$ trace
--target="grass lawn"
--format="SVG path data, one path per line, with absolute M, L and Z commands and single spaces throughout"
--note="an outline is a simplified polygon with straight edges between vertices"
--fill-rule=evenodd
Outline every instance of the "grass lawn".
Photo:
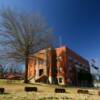
M 66 88 L 66 93 L 60 94 L 62 93 L 54 93 L 55 86 L 56 87 L 61 87 L 56 85 L 38 84 L 40 83 L 36 84 L 25 84 L 21 81 L 13 81 L 9 83 L 7 80 L 0 80 L 0 87 L 4 87 L 5 88 L 5 92 L 4 94 L 0 94 L 0 100 L 100 100 L 100 96 L 98 96 L 98 90 L 96 89 L 88 89 L 90 93 L 91 94 L 77 94 L 77 89 L 79 88 L 74 88 L 66 87 L 65 90 Z M 34 86 L 38 88 L 38 92 L 27 93 L 24 91 L 24 87 L 27 86 Z

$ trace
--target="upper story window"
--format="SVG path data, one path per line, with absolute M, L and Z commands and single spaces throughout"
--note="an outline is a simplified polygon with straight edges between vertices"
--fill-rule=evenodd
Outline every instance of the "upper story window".
M 74 57 L 70 56 L 68 57 L 69 61 L 74 61 Z
M 38 60 L 38 64 L 41 65 L 45 64 L 44 63 L 44 60 Z
M 63 71 L 62 67 L 59 67 L 59 72 L 62 72 Z
M 60 61 L 62 61 L 62 57 L 60 56 L 58 56 L 57 59 L 58 63 Z
M 78 61 L 76 62 L 75 63 L 75 64 L 80 66 L 82 64 Z
M 72 70 L 72 66 L 69 66 L 68 69 L 70 72 Z
M 74 59 L 74 63 L 78 62 L 77 59 Z

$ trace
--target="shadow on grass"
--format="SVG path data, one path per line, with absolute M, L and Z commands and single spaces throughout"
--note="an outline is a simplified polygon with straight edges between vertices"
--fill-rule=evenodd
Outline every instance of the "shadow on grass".
M 9 95 L 11 93 L 0 93 L 0 95 Z
M 72 100 L 72 98 L 64 97 L 59 97 L 61 98 L 55 97 L 43 97 L 38 99 L 39 100 Z
M 23 84 L 30 85 L 35 85 L 44 86 L 44 84 L 40 83 L 25 83 Z M 45 85 L 46 85 L 46 84 L 45 83 Z
M 93 93 L 89 93 L 89 95 L 95 95 Z

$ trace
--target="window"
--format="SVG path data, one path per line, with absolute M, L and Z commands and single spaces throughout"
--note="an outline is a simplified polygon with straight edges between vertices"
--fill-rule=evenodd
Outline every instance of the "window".
M 80 63 L 80 66 L 83 67 L 83 64 Z
M 43 69 L 39 69 L 39 75 L 40 77 L 43 73 Z
M 78 62 L 76 58 L 74 61 L 74 63 Z
M 59 72 L 62 72 L 62 67 L 59 67 Z
M 59 83 L 62 83 L 62 78 L 59 78 Z
M 68 69 L 70 72 L 72 70 L 72 66 L 69 66 Z
M 69 61 L 74 61 L 74 58 L 70 56 L 68 57 Z
M 80 62 L 77 61 L 75 64 L 80 66 Z
M 43 60 L 39 60 L 38 63 L 40 65 L 41 65 L 45 62 Z
M 62 61 L 62 57 L 60 56 L 58 56 L 57 59 L 58 63 L 60 61 Z

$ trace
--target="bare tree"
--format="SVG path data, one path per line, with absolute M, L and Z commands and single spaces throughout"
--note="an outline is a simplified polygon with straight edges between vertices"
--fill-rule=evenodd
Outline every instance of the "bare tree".
M 25 69 L 26 67 L 25 74 L 25 78 L 24 82 L 27 83 L 28 83 L 28 69 L 29 57 L 35 56 L 33 55 L 41 49 L 48 48 L 48 46 L 52 45 L 54 39 L 53 38 L 52 30 L 51 29 L 47 24 L 40 16 L 34 14 L 32 15 L 20 13 L 13 12 L 15 11 L 10 9 L 6 9 L 2 11 L 1 16 L 0 29 L 0 44 L 2 48 L 2 52 L 1 56 L 8 59 L 14 59 L 18 62 L 24 62 L 25 64 Z
M 0 78 L 4 78 L 4 73 L 5 67 L 1 65 L 0 66 Z

